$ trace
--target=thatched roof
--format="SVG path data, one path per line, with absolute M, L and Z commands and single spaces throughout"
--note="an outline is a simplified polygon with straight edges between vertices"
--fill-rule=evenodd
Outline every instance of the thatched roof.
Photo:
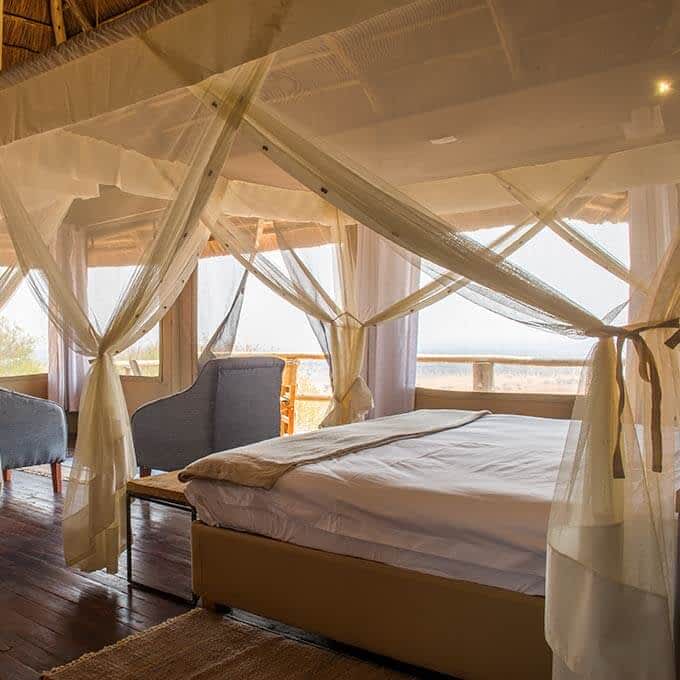
M 3 11 L 0 23 L 0 34 L 2 38 L 2 49 L 0 57 L 0 68 L 4 70 L 27 60 L 84 31 L 103 26 L 129 14 L 142 6 L 148 5 L 155 0 L 0 0 L 0 7 Z

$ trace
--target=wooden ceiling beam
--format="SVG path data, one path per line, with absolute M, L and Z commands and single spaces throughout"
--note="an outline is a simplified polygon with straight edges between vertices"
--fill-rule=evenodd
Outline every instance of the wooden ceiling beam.
M 55 44 L 59 45 L 66 41 L 67 36 L 66 33 L 64 21 L 62 0 L 50 0 L 50 13 L 55 40 Z
M 487 5 L 491 14 L 507 62 L 510 70 L 511 76 L 514 81 L 520 80 L 523 74 L 523 70 L 519 43 L 508 19 L 507 14 L 501 0 L 487 0 Z

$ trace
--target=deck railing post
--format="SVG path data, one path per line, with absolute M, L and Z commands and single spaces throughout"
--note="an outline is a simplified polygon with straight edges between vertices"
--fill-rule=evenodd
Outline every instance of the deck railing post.
M 472 363 L 473 391 L 493 391 L 494 387 L 494 364 L 491 362 L 484 362 L 476 361 Z

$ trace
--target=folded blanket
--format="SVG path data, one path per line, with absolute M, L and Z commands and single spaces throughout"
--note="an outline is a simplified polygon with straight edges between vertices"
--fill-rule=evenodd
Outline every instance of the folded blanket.
M 184 482 L 193 479 L 209 479 L 229 482 L 240 485 L 268 489 L 272 488 L 278 479 L 288 471 L 299 466 L 346 455 L 404 439 L 419 437 L 459 427 L 483 417 L 489 411 L 435 410 L 420 410 L 403 414 L 322 429 L 288 437 L 281 437 L 211 454 L 192 463 L 179 473 L 179 479 Z

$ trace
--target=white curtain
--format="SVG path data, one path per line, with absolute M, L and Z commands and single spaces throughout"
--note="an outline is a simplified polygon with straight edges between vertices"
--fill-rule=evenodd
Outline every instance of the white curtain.
M 50 323 L 48 329 L 48 398 L 60 404 L 68 412 L 77 412 L 79 408 L 80 396 L 88 365 L 85 357 L 73 349 L 62 335 L 57 325 Z M 74 225 L 64 222 L 58 231 L 52 249 L 53 256 L 60 269 L 66 282 L 82 309 L 88 310 L 87 294 L 88 274 L 86 235 L 84 231 L 76 229 Z
M 657 271 L 680 222 L 677 186 L 672 185 L 650 185 L 631 188 L 629 192 L 629 213 L 631 272 L 639 281 L 650 281 Z M 642 320 L 646 298 L 646 292 L 632 288 L 628 319 L 633 322 Z
M 631 271 L 636 280 L 651 281 L 657 273 L 677 230 L 680 226 L 680 212 L 677 186 L 673 184 L 635 187 L 629 191 L 629 225 L 630 243 L 629 247 Z M 649 303 L 649 291 L 631 286 L 629 310 L 629 324 L 644 321 Z M 629 390 L 629 398 L 636 420 L 640 420 L 643 415 L 645 389 L 639 390 L 632 384 Z M 628 377 L 638 368 L 630 361 L 626 369 Z
M 364 366 L 366 382 L 373 395 L 374 405 L 368 416 L 379 417 L 412 411 L 414 407 L 417 358 L 417 340 L 418 316 L 416 312 L 367 328 L 366 355 Z M 419 268 L 414 266 L 404 254 L 398 253 L 392 245 L 370 230 L 360 227 L 358 231 L 358 287 L 359 305 L 366 311 L 361 315 L 368 318 L 375 313 L 412 295 L 419 287 Z

